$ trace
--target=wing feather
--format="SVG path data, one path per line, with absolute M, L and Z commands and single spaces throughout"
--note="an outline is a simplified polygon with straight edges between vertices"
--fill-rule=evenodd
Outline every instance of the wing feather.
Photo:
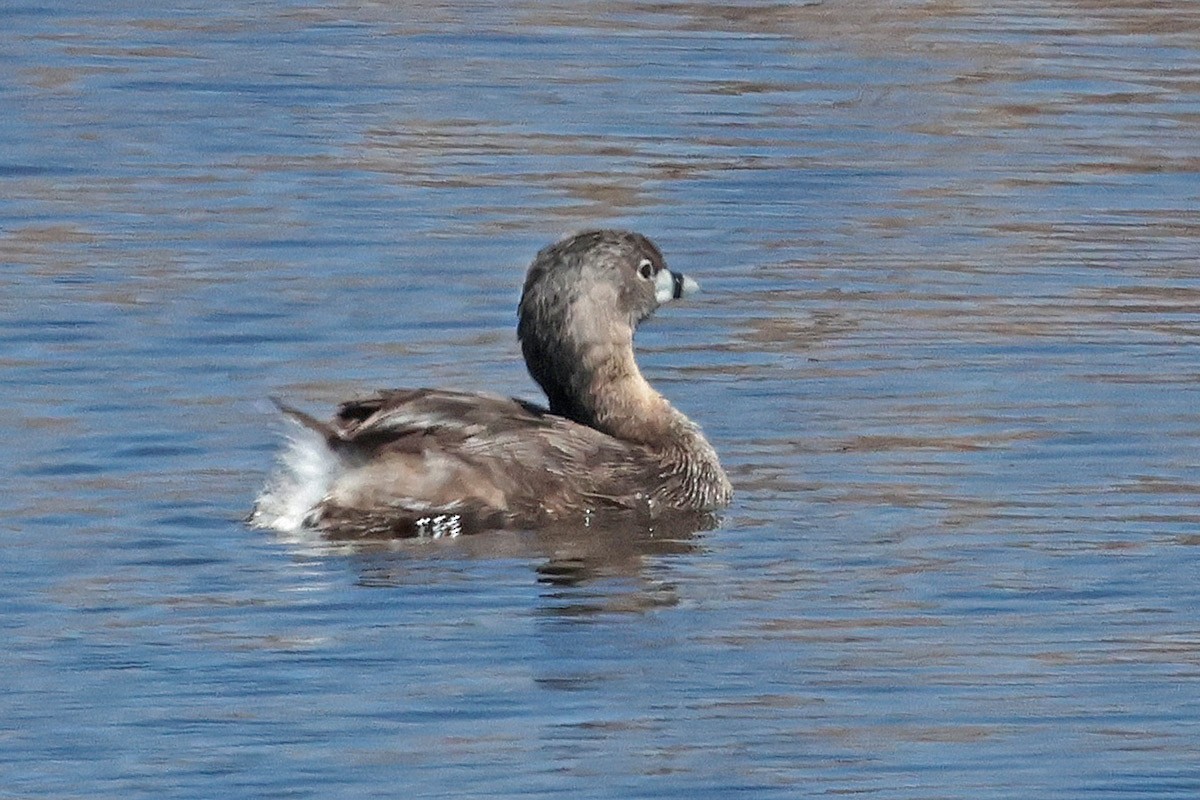
M 393 535 L 420 533 L 423 526 L 449 525 L 448 530 L 494 527 L 512 519 L 558 518 L 589 504 L 596 508 L 628 508 L 639 503 L 639 491 L 657 470 L 650 457 L 640 457 L 636 447 L 523 401 L 494 395 L 427 389 L 385 391 L 340 405 L 331 424 L 278 402 L 285 414 L 320 434 L 347 467 L 312 514 L 311 522 L 327 531 L 370 536 L 385 529 Z

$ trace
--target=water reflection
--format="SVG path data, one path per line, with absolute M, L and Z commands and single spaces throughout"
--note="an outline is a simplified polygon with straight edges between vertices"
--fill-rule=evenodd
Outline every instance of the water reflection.
M 593 520 L 587 525 L 557 525 L 534 531 L 491 531 L 450 539 L 330 540 L 317 534 L 292 536 L 286 542 L 298 559 L 343 558 L 357 573 L 359 586 L 378 588 L 396 588 L 444 580 L 467 579 L 476 562 L 524 563 L 541 589 L 541 612 L 552 615 L 581 616 L 618 612 L 637 612 L 672 605 L 677 601 L 669 578 L 669 558 L 696 554 L 703 546 L 703 532 L 713 530 L 721 521 L 713 515 L 678 515 L 657 520 L 651 525 L 631 519 Z

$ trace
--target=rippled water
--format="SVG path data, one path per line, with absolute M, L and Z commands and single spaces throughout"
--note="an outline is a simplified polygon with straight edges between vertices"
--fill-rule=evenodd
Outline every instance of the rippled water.
M 171 11 L 135 0 L 88 10 L 69 3 L 6 6 L 0 52 L 0 436 L 5 443 L 0 504 L 0 797 L 569 797 L 1194 798 L 1200 793 L 1200 5 L 1190 2 L 814 3 L 200 4 Z M 510 533 L 349 549 L 272 538 L 239 523 L 274 457 L 280 428 L 265 398 L 278 393 L 312 410 L 381 385 L 444 385 L 537 396 L 518 361 L 513 310 L 524 265 L 542 243 L 595 223 L 639 228 L 709 291 L 697 302 L 666 311 L 639 335 L 646 374 L 711 434 L 740 492 L 720 529 L 688 535 L 629 531 Z

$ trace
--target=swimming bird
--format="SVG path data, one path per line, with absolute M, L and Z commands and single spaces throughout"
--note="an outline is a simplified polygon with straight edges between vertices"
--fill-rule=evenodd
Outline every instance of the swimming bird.
M 546 394 L 549 407 L 496 395 L 440 389 L 394 389 L 342 404 L 328 423 L 277 401 L 282 412 L 299 426 L 277 470 L 260 496 L 248 521 L 255 526 L 283 531 L 316 530 L 335 538 L 414 536 L 438 537 L 495 528 L 532 528 L 576 520 L 585 524 L 597 514 L 633 513 L 651 520 L 673 512 L 712 513 L 730 504 L 733 490 L 715 451 L 697 426 L 648 383 L 636 363 L 633 343 L 636 327 L 664 304 L 696 291 L 696 281 L 668 268 L 658 247 L 640 233 L 593 229 L 569 237 L 539 250 L 528 270 L 518 308 L 518 336 L 528 371 Z

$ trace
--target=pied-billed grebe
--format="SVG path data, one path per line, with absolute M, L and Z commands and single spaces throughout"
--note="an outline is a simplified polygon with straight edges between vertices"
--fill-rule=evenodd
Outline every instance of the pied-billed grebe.
M 549 410 L 520 400 L 484 394 L 430 389 L 394 390 L 342 404 L 329 424 L 282 405 L 281 409 L 302 428 L 281 460 L 281 469 L 260 496 L 250 520 L 255 526 L 287 531 L 314 529 L 336 537 L 442 535 L 499 527 L 533 528 L 613 510 L 633 510 L 654 517 L 668 511 L 711 512 L 728 505 L 733 491 L 713 449 L 697 426 L 649 385 L 634 360 L 634 329 L 661 305 L 698 288 L 693 280 L 668 269 L 658 248 L 641 234 L 599 229 L 578 234 L 540 250 L 528 271 L 518 311 L 518 335 L 529 371 L 549 398 Z

